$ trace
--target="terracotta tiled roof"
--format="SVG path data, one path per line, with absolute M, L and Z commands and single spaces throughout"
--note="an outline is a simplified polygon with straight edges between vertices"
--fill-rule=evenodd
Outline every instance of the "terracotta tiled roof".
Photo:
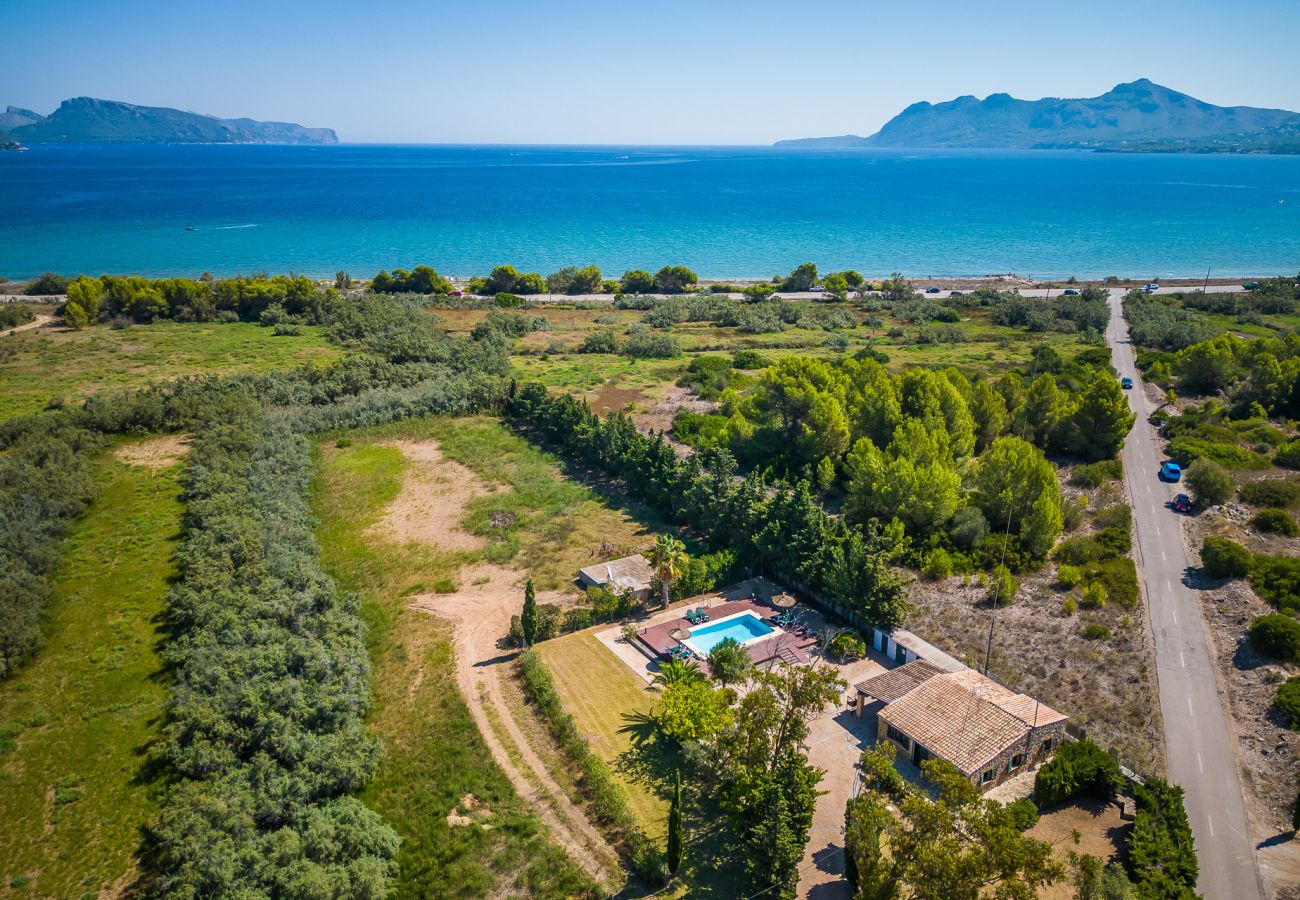
M 935 755 L 949 761 L 968 776 L 977 773 L 997 755 L 1026 737 L 1030 730 L 1030 719 L 1034 717 L 1035 699 L 1011 692 L 973 670 L 933 675 L 879 712 L 880 719 L 907 735 Z M 1049 707 L 1038 704 L 1037 727 L 1067 718 Z
M 923 659 L 919 659 L 860 682 L 855 686 L 857 691 L 880 701 L 891 703 L 909 692 L 923 682 L 936 675 L 943 673 L 943 669 Z

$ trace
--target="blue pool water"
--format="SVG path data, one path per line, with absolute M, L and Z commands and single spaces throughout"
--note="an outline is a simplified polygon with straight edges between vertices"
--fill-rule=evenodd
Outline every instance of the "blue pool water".
M 772 634 L 776 631 L 756 616 L 748 613 L 731 619 L 691 629 L 690 645 L 699 653 L 706 654 L 725 639 L 730 638 L 741 644 L 753 639 Z
M 151 146 L 37 146 L 25 153 L 0 153 L 0 276 L 23 277 L 46 271 L 170 275 L 294 272 L 331 277 L 339 268 L 367 278 L 379 270 L 426 263 L 449 275 L 483 274 L 500 262 L 548 274 L 566 265 L 594 263 L 615 278 L 626 269 L 685 263 L 705 277 L 766 277 L 812 260 L 824 271 L 851 267 L 871 275 L 978 275 L 1013 271 L 1026 276 L 1172 276 L 1294 274 L 1300 267 L 1300 156 L 1109 154 L 1069 151 L 817 151 L 743 147 Z

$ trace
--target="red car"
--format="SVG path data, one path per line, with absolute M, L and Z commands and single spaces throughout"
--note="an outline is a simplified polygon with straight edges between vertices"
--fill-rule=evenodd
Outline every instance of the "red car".
M 1192 502 L 1187 494 L 1179 493 L 1175 498 L 1173 502 L 1173 507 L 1175 511 L 1182 513 L 1187 513 L 1192 511 Z

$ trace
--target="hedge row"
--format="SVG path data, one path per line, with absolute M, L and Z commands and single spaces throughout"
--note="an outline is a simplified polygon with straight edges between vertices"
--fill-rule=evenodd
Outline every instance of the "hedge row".
M 663 883 L 667 876 L 666 863 L 658 847 L 644 834 L 628 806 L 625 791 L 613 778 L 606 763 L 594 754 L 579 730 L 573 717 L 564 709 L 549 672 L 535 651 L 527 651 L 519 656 L 519 665 L 526 696 L 542 715 L 559 744 L 580 773 L 598 819 L 615 833 L 622 850 L 637 873 L 651 883 Z
M 97 495 L 97 486 L 89 470 L 90 459 L 103 445 L 103 439 L 79 426 L 69 415 L 57 414 L 7 421 L 0 428 L 0 518 L 0 680 L 8 676 L 31 657 L 42 643 L 42 617 L 52 593 L 47 576 L 58 560 L 59 540 Z
M 150 835 L 158 860 L 158 893 L 164 896 L 385 896 L 396 873 L 397 834 L 351 794 L 365 783 L 377 765 L 380 749 L 363 724 L 369 704 L 368 659 L 355 598 L 339 596 L 319 566 L 305 494 L 312 471 L 308 441 L 281 424 L 268 423 L 251 403 L 237 419 L 208 428 L 195 439 L 188 468 L 183 541 L 177 551 L 179 578 L 169 598 L 170 640 L 163 651 L 175 677 L 160 757 L 175 772 Z

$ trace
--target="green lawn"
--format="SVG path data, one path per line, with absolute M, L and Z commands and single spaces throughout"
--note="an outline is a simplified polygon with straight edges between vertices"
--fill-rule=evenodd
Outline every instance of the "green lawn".
M 565 708 L 574 718 L 593 751 L 611 765 L 615 777 L 625 788 L 631 809 L 645 833 L 656 841 L 665 836 L 668 803 L 646 784 L 633 777 L 626 766 L 620 766 L 620 761 L 632 750 L 635 736 L 639 734 L 635 717 L 649 714 L 654 698 L 646 684 L 588 631 L 563 636 L 537 645 L 537 651 L 553 677 Z
M 319 327 L 305 327 L 300 336 L 275 336 L 272 329 L 249 323 L 193 323 L 159 322 L 116 330 L 104 324 L 84 330 L 31 331 L 0 338 L 0 418 L 39 411 L 52 398 L 76 400 L 106 388 L 136 387 L 146 381 L 195 374 L 228 374 L 245 371 L 260 372 L 329 360 L 341 352 L 327 343 Z
M 65 542 L 47 627 L 47 643 L 30 664 L 0 688 L 0 884 L 16 896 L 89 897 L 135 878 L 135 854 L 141 843 L 141 827 L 155 811 L 158 790 L 148 763 L 150 746 L 157 737 L 168 688 L 156 650 L 181 513 L 179 466 L 163 470 L 126 466 L 107 453 L 97 464 L 103 492 Z
M 358 591 L 369 630 L 373 707 L 368 723 L 384 742 L 385 752 L 378 774 L 361 798 L 390 822 L 402 838 L 397 896 L 410 898 L 492 896 L 582 896 L 592 889 L 586 878 L 547 837 L 534 812 L 517 795 L 490 756 L 456 687 L 450 626 L 431 615 L 407 609 L 401 597 L 458 570 L 459 558 L 384 542 L 365 533 L 400 490 L 405 461 L 398 450 L 367 441 L 342 449 L 323 441 L 314 500 L 323 562 L 343 590 Z M 492 830 L 448 825 L 447 816 L 465 794 L 473 794 L 491 814 Z

